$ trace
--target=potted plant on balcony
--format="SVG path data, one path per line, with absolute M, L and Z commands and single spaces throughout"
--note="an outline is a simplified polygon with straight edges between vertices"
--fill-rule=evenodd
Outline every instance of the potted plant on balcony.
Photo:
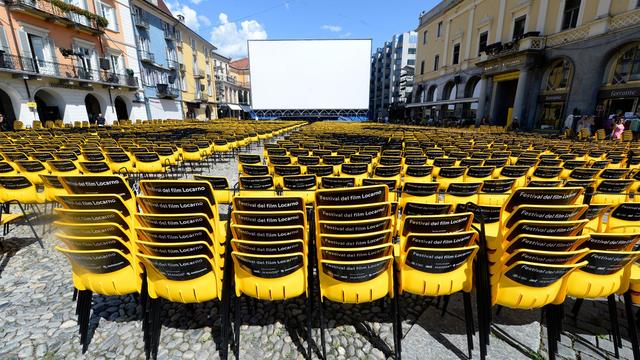
M 101 29 L 108 27 L 109 22 L 106 18 L 93 13 L 85 9 L 79 7 L 72 4 L 67 3 L 61 0 L 51 0 L 51 4 L 62 11 L 67 12 L 74 13 L 85 17 L 90 20 L 94 21 L 97 27 Z

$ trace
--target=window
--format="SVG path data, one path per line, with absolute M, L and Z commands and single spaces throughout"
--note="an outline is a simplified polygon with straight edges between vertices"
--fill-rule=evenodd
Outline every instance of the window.
M 636 81 L 640 80 L 640 45 L 636 45 L 623 53 L 617 61 L 616 65 L 615 65 L 613 77 L 611 81 L 612 84 L 623 84 L 632 81 Z
M 196 44 L 196 43 L 195 39 L 191 38 L 190 39 L 191 48 L 195 51 L 197 51 Z
M 186 81 L 186 77 L 185 73 L 182 73 L 181 78 L 181 90 L 184 92 L 186 92 L 187 88 Z
M 109 58 L 112 73 L 123 73 L 122 68 L 123 66 L 120 55 L 110 55 Z
M 563 15 L 562 30 L 566 30 L 572 28 L 576 28 L 580 9 L 581 0 L 566 0 Z
M 443 24 L 441 20 L 437 25 L 437 38 L 440 38 L 441 36 L 442 30 L 442 26 Z
M 488 31 L 487 31 L 480 33 L 479 40 L 478 51 L 478 55 L 479 57 L 482 52 L 486 51 L 488 39 Z
M 524 15 L 519 17 L 514 20 L 513 34 L 513 38 L 514 40 L 519 39 L 523 36 L 525 32 L 526 16 L 527 15 Z
M 455 44 L 453 50 L 453 55 L 452 64 L 454 65 L 459 64 L 460 52 L 460 44 Z
M 108 20 L 108 24 L 107 29 L 114 31 L 118 31 L 118 26 L 117 21 L 116 14 L 113 7 L 105 3 L 97 2 L 97 10 L 99 14 Z
M 423 61 L 425 60 L 421 61 L 420 74 L 424 74 L 425 66 L 425 61 Z
M 570 62 L 566 60 L 561 60 L 552 65 L 548 73 L 544 89 L 546 91 L 554 91 L 563 90 L 567 89 L 572 72 L 572 66 Z
M 425 30 L 423 33 L 423 45 L 426 45 L 427 43 L 428 33 L 429 32 Z
M 408 51 L 408 55 L 409 53 L 411 55 L 416 54 L 416 48 L 409 48 Z
M 410 59 L 408 60 L 407 61 L 407 65 L 414 66 L 415 66 L 415 61 L 414 59 Z
M 434 66 L 433 70 L 435 71 L 439 69 L 439 55 L 435 55 L 434 60 Z

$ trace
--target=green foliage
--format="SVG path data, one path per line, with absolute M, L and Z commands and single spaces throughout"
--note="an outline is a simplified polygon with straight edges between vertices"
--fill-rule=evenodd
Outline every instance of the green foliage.
M 89 19 L 95 21 L 96 25 L 100 28 L 104 28 L 108 26 L 109 22 L 106 18 L 93 13 L 87 10 L 65 2 L 61 0 L 51 0 L 51 4 L 61 10 L 67 12 L 72 12 L 84 16 Z

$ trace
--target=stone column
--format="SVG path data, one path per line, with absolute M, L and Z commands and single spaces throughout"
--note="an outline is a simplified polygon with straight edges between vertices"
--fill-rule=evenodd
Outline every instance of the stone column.
M 476 116 L 476 125 L 480 125 L 481 119 L 485 116 L 486 108 L 486 100 L 488 87 L 490 80 L 486 75 L 482 75 L 480 82 L 480 91 L 478 99 L 478 106 Z
M 514 103 L 513 110 L 513 118 L 518 118 L 519 125 L 523 125 L 525 123 L 524 114 L 525 104 L 527 100 L 527 95 L 528 79 L 530 70 L 524 67 L 520 72 Z

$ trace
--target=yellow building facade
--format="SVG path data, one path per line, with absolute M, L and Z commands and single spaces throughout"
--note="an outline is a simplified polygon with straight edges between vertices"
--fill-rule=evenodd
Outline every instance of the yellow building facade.
M 213 62 L 212 55 L 216 47 L 193 31 L 187 27 L 181 22 L 176 28 L 180 34 L 179 38 L 178 55 L 180 83 L 181 84 L 183 113 L 187 119 L 196 119 L 203 120 L 216 119 L 218 114 L 215 92 L 215 79 L 213 75 Z
M 564 127 L 564 118 L 571 113 L 590 114 L 602 117 L 613 111 L 636 112 L 639 104 L 640 86 L 633 75 L 623 83 L 615 78 L 624 76 L 625 68 L 634 73 L 640 71 L 632 66 L 638 46 L 637 30 L 640 25 L 640 13 L 637 0 L 444 0 L 429 11 L 421 14 L 417 29 L 418 37 L 413 100 L 410 106 L 415 117 L 439 120 L 479 121 L 483 118 L 497 125 L 507 125 L 515 118 L 522 127 L 557 129 Z

